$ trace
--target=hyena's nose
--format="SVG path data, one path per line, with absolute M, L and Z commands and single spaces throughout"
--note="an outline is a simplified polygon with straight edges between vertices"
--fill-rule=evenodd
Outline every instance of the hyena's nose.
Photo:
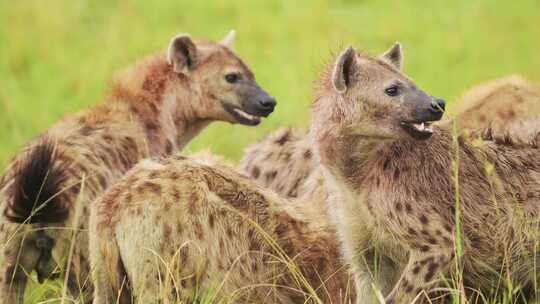
M 273 111 L 277 103 L 275 99 L 276 98 L 274 98 L 270 96 L 264 96 L 258 100 L 259 107 L 265 110 L 269 111 Z
M 431 111 L 437 114 L 442 113 L 445 111 L 445 100 L 438 98 L 431 102 Z

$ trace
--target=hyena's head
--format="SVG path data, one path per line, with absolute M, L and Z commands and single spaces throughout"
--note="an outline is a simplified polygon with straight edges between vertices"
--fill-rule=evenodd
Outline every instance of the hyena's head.
M 260 117 L 266 117 L 272 113 L 276 104 L 276 100 L 266 92 L 257 84 L 254 74 L 249 68 L 229 47 L 234 39 L 234 31 L 231 31 L 221 42 L 217 43 L 202 41 L 193 41 L 189 35 L 183 34 L 177 36 L 172 39 L 168 49 L 167 59 L 174 72 L 188 79 L 193 99 L 189 102 L 195 102 L 194 110 L 200 118 L 212 120 L 219 120 L 253 126 L 260 124 Z
M 433 132 L 430 124 L 441 119 L 443 115 L 445 104 L 444 100 L 432 96 L 423 91 L 409 78 L 401 72 L 402 54 L 400 43 L 396 43 L 392 48 L 377 58 L 370 57 L 356 52 L 352 47 L 347 48 L 337 58 L 331 71 L 324 77 L 318 99 L 314 105 L 314 127 L 326 129 L 326 132 L 337 132 L 328 129 L 338 129 L 349 134 L 377 140 L 424 140 L 429 138 Z

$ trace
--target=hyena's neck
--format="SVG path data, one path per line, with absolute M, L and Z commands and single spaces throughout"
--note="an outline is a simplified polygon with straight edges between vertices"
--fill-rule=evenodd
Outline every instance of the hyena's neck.
M 144 135 L 151 155 L 158 156 L 169 155 L 182 148 L 211 122 L 207 119 L 201 118 L 194 106 L 200 98 L 192 83 L 183 75 L 175 74 L 163 55 L 159 53 L 144 60 L 130 68 L 116 79 L 111 95 L 114 100 L 127 103 L 131 116 L 137 120 L 144 131 Z
M 378 139 L 349 134 L 346 134 L 338 129 L 328 129 L 328 132 L 312 133 L 310 135 L 315 145 L 316 154 L 324 168 L 339 180 L 342 180 L 358 182 L 365 178 L 369 172 L 369 166 L 379 155 L 379 151 L 387 144 Z

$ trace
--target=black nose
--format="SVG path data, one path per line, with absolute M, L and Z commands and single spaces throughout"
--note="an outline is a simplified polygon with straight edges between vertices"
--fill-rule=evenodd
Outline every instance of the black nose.
M 275 99 L 273 97 L 267 96 L 269 97 L 264 97 L 258 100 L 258 104 L 260 107 L 261 108 L 265 110 L 269 110 L 269 111 L 274 109 L 276 105 L 277 104 Z
M 443 113 L 445 109 L 445 101 L 442 99 L 437 98 L 436 100 L 432 101 L 431 106 L 431 111 L 435 113 Z

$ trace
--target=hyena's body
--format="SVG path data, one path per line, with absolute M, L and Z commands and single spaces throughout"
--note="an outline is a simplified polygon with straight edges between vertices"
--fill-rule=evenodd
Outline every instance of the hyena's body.
M 297 198 L 296 204 L 301 203 L 305 204 L 302 208 L 323 215 L 316 218 L 321 226 L 326 228 L 329 234 L 335 233 L 335 228 L 328 214 L 326 203 L 328 193 L 321 167 L 313 154 L 313 146 L 309 137 L 303 131 L 289 128 L 285 128 L 274 132 L 248 148 L 237 169 L 262 186 L 274 190 L 279 194 L 291 198 Z M 480 130 L 481 137 L 501 143 L 510 143 L 515 146 L 533 146 L 537 144 L 535 133 L 538 129 L 534 127 L 535 122 L 527 119 L 540 114 L 540 90 L 519 76 L 509 76 L 473 87 L 454 102 L 454 106 L 449 111 L 460 127 L 460 133 L 463 129 L 474 130 Z M 327 249 L 338 253 L 339 242 L 327 242 Z M 329 255 L 335 265 L 339 265 L 343 263 L 341 255 Z M 344 272 L 339 275 L 347 276 Z M 341 282 L 348 282 L 344 278 Z
M 135 167 L 98 202 L 93 207 L 91 217 L 91 257 L 96 289 L 95 298 L 97 304 L 110 303 L 119 298 L 121 303 L 130 303 L 130 297 L 134 297 L 137 303 L 153 303 L 159 300 L 179 300 L 190 303 L 197 297 L 209 293 L 216 296 L 215 301 L 225 298 L 234 302 L 253 303 L 298 303 L 317 296 L 323 299 L 323 303 L 339 303 L 347 297 L 346 282 L 339 281 L 348 278 L 332 256 L 339 253 L 328 249 L 328 245 L 337 240 L 316 218 L 324 215 L 306 214 L 271 191 L 259 187 L 230 168 L 217 165 L 211 167 L 189 159 L 170 158 L 145 161 Z
M 323 177 L 317 170 L 318 166 L 317 162 L 313 157 L 312 144 L 305 131 L 291 128 L 285 128 L 274 132 L 247 148 L 245 153 L 238 166 L 238 170 L 256 181 L 262 186 L 269 188 L 282 195 L 293 198 L 301 196 L 306 192 L 315 191 L 311 186 L 318 183 L 307 182 L 308 178 L 315 181 Z M 490 128 L 493 132 L 503 135 L 503 131 L 514 128 L 518 122 L 540 114 L 540 89 L 523 78 L 516 75 L 512 75 L 474 86 L 452 103 L 448 110 L 448 115 L 458 122 L 460 130 L 466 129 L 470 130 Z M 516 130 L 514 136 L 520 136 L 522 130 Z
M 169 155 L 182 148 L 212 121 L 219 120 L 255 125 L 260 118 L 246 114 L 240 122 L 231 110 L 246 111 L 254 115 L 269 115 L 268 109 L 256 111 L 258 101 L 271 98 L 256 85 L 251 70 L 224 44 L 205 42 L 194 43 L 187 35 L 179 35 L 171 41 L 168 55 L 161 54 L 153 55 L 130 68 L 113 83 L 111 92 L 105 103 L 68 117 L 57 123 L 39 138 L 30 143 L 11 163 L 2 180 L 1 200 L 2 222 L 0 226 L 2 245 L 0 256 L 1 276 L 0 303 L 22 303 L 27 278 L 25 272 L 36 270 L 40 281 L 49 278 L 56 265 L 69 268 L 68 288 L 74 296 L 93 289 L 89 279 L 88 244 L 88 210 L 92 202 L 136 163 L 143 158 Z M 232 72 L 244 77 L 243 84 L 231 84 L 223 78 Z M 80 301 L 88 302 L 92 298 L 88 295 Z
M 468 138 L 452 134 L 451 128 L 430 128 L 429 123 L 442 117 L 443 103 L 427 95 L 400 71 L 401 49 L 396 46 L 379 59 L 362 55 L 349 48 L 338 57 L 332 71 L 323 76 L 314 106 L 310 135 L 322 165 L 325 184 L 329 192 L 328 209 L 338 230 L 345 259 L 352 266 L 359 303 L 379 303 L 372 286 L 382 290 L 387 303 L 410 303 L 417 297 L 422 298 L 435 287 L 445 287 L 442 277 L 450 278 L 450 287 L 463 284 L 467 292 L 481 291 L 486 295 L 500 295 L 510 288 L 520 287 L 525 297 L 535 296 L 534 285 L 538 278 L 537 252 L 540 193 L 540 168 L 539 151 L 535 145 L 512 145 L 512 139 L 505 145 L 487 140 L 476 145 Z M 536 129 L 525 141 L 536 142 L 538 137 L 538 120 L 528 126 Z M 457 264 L 463 271 L 455 278 Z

